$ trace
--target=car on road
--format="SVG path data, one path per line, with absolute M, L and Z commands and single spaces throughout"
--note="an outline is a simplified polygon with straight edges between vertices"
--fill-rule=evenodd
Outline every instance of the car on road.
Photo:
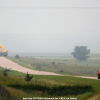
M 97 71 L 97 76 L 99 80 L 100 78 L 100 71 Z

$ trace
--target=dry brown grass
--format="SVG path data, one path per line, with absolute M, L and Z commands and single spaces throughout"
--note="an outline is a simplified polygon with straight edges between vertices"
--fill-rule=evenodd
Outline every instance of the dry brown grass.
M 52 80 L 53 81 L 46 79 L 39 79 L 40 82 L 44 82 L 48 84 L 54 85 L 58 83 L 56 82 Z
M 11 95 L 15 97 L 22 98 L 26 96 L 28 94 L 29 97 L 32 97 L 34 95 L 26 93 L 23 91 L 10 87 L 6 87 L 6 88 L 11 94 Z
M 97 94 L 92 97 L 86 100 L 100 100 L 100 91 L 98 91 Z
M 100 100 L 100 94 L 96 95 L 86 100 Z

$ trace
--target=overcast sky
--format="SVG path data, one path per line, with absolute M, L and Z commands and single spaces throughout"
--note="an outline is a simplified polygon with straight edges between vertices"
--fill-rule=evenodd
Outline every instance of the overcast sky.
M 75 46 L 87 46 L 91 51 L 91 53 L 100 53 L 100 0 L 0 0 L 0 43 L 5 46 L 5 50 L 7 50 L 10 52 L 19 52 L 40 53 L 68 53 L 72 52 Z

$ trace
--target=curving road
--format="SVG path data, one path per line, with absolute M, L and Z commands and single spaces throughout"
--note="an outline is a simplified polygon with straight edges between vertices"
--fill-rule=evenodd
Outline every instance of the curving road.
M 21 66 L 16 63 L 15 63 L 12 61 L 6 58 L 2 57 L 0 57 L 0 66 L 5 68 L 17 71 L 25 73 L 29 72 L 27 73 L 31 74 L 44 75 L 59 75 L 61 74 L 57 74 L 52 72 L 38 71 L 26 68 Z
M 12 61 L 4 57 L 0 57 L 0 66 L 8 69 L 15 70 L 20 72 L 27 73 L 28 72 L 30 74 L 45 75 L 60 75 L 63 76 L 61 74 L 57 74 L 52 72 L 38 71 L 26 68 L 21 66 L 16 63 L 15 63 Z M 97 79 L 97 77 L 81 76 L 75 76 L 73 77 L 78 77 L 92 79 Z

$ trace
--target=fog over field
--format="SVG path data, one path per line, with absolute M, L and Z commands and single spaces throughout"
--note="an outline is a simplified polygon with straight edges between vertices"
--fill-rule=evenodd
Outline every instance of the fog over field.
M 0 0 L 0 43 L 6 48 L 4 49 L 9 51 L 9 53 L 60 53 L 72 53 L 75 46 L 87 46 L 91 51 L 91 53 L 100 53 L 100 0 Z

